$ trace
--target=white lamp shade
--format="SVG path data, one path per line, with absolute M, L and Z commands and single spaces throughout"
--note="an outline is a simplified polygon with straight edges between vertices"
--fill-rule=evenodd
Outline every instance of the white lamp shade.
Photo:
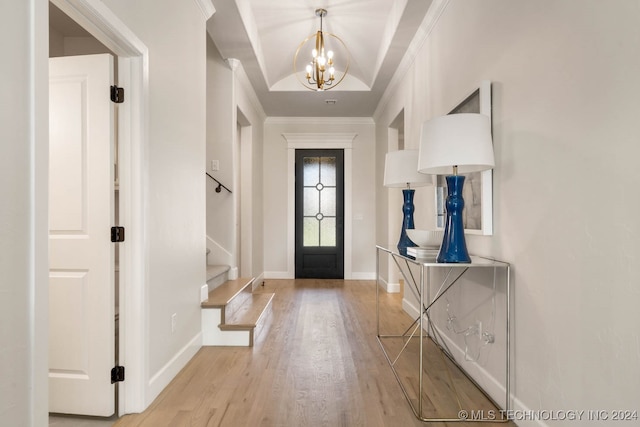
M 468 114 L 452 114 L 434 118 L 423 123 L 421 134 L 418 164 L 418 171 L 427 174 L 451 174 L 453 166 L 458 166 L 458 173 L 466 173 L 490 169 L 494 167 L 494 156 L 492 143 L 490 117 L 482 114 L 466 113 Z
M 385 159 L 384 187 L 407 188 L 408 185 L 412 187 L 423 186 L 432 184 L 432 177 L 419 173 L 417 169 L 419 150 L 402 150 L 387 153 Z

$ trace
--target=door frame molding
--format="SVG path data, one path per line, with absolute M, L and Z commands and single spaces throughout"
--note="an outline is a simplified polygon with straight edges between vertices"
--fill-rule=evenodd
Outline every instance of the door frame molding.
M 145 380 L 149 375 L 146 362 L 148 350 L 146 335 L 148 319 L 146 272 L 148 268 L 144 217 L 146 210 L 146 193 L 147 171 L 148 117 L 149 55 L 147 47 L 118 17 L 99 0 L 50 0 L 54 4 L 118 56 L 118 84 L 127 89 L 126 102 L 119 105 L 118 118 L 120 217 L 120 225 L 127 227 L 127 241 L 120 244 L 119 322 L 120 364 L 127 367 L 127 380 L 120 384 L 118 402 L 119 414 L 142 412 L 147 406 L 148 388 Z
M 295 278 L 295 149 L 344 149 L 344 280 L 352 279 L 352 157 L 353 143 L 358 133 L 281 133 L 287 143 L 288 160 L 287 165 L 287 175 L 288 179 L 287 188 L 288 201 L 287 218 L 287 278 Z

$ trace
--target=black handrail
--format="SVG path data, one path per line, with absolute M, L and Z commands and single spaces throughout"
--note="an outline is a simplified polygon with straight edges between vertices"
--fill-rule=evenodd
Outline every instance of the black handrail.
M 207 176 L 215 181 L 218 185 L 215 190 L 218 193 L 220 193 L 222 188 L 223 188 L 229 192 L 230 193 L 232 193 L 232 191 L 222 184 L 222 183 L 212 176 L 207 172 L 205 172 Z

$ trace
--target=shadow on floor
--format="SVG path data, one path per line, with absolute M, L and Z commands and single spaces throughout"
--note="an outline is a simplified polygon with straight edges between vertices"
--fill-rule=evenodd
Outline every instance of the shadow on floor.
M 62 427 L 111 427 L 117 421 L 118 417 L 114 415 L 114 416 L 108 418 L 66 415 L 58 414 L 49 414 L 49 426 Z

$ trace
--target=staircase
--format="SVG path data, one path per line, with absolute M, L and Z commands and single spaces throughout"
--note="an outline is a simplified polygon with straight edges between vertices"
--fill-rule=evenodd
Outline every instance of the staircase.
M 206 279 L 208 286 L 209 291 L 210 291 L 221 285 L 228 280 L 228 273 L 231 268 L 227 265 L 207 265 Z
M 254 278 L 240 278 L 233 280 L 228 280 L 208 293 L 208 299 L 201 303 L 201 313 L 203 346 L 253 346 L 254 340 L 263 328 L 266 321 L 274 293 L 254 293 L 252 289 Z

